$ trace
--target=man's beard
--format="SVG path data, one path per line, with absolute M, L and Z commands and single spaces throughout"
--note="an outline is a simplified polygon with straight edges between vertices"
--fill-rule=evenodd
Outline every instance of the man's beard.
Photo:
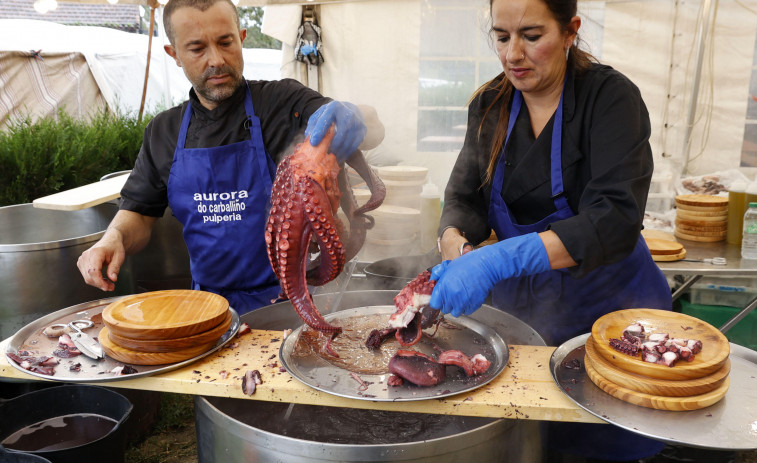
M 196 92 L 207 100 L 220 103 L 229 98 L 235 91 L 242 81 L 242 75 L 230 66 L 224 66 L 220 68 L 209 67 L 193 86 Z M 207 81 L 213 76 L 227 74 L 233 79 L 228 83 L 218 86 L 208 86 Z

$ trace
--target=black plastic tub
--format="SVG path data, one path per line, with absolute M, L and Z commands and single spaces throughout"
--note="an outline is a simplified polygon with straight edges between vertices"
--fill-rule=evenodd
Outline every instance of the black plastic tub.
M 123 463 L 126 444 L 126 436 L 124 422 L 128 419 L 133 407 L 129 400 L 117 392 L 102 387 L 83 385 L 64 385 L 35 391 L 7 400 L 0 402 L 0 443 L 5 442 L 5 448 L 12 453 L 17 451 L 42 457 L 53 463 L 73 463 L 94 462 Z M 39 442 L 33 443 L 39 450 L 19 446 L 19 440 L 12 444 L 5 441 L 18 432 L 41 422 L 48 422 L 54 420 L 58 428 L 52 426 L 41 428 L 35 436 Z M 82 427 L 75 424 L 73 420 L 99 418 L 98 429 L 93 429 L 93 435 L 99 436 L 89 438 Z M 65 442 L 71 442 L 70 446 L 53 443 L 57 438 L 53 434 L 60 435 L 62 429 L 67 428 Z

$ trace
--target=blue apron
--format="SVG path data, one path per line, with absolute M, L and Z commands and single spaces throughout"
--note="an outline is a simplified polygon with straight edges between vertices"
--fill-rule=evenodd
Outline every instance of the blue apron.
M 574 337 L 588 332 L 596 319 L 607 313 L 621 309 L 642 307 L 672 310 L 672 298 L 669 286 L 664 276 L 652 259 L 641 235 L 633 252 L 620 262 L 602 266 L 580 279 L 571 278 L 567 269 L 554 270 L 531 276 L 508 279 L 495 286 L 492 293 L 493 305 L 517 317 L 527 323 L 543 336 L 548 345 L 559 345 Z M 505 174 L 505 150 L 523 102 L 521 91 L 516 91 L 513 100 L 506 141 L 494 175 L 489 212 L 489 223 L 500 240 L 533 232 L 544 232 L 551 223 L 574 216 L 564 193 L 561 156 L 563 105 L 562 94 L 555 114 L 550 154 L 551 164 L 551 191 L 556 211 L 536 223 L 528 225 L 519 225 L 502 198 L 501 192 Z M 598 458 L 632 460 L 656 454 L 664 447 L 663 443 L 646 438 L 614 426 L 585 424 L 548 423 L 548 447 L 563 452 Z
M 267 212 L 276 167 L 264 147 L 260 122 L 255 114 L 248 86 L 245 93 L 244 107 L 249 120 L 250 140 L 217 147 L 188 149 L 184 147 L 188 128 L 193 112 L 191 104 L 186 107 L 168 180 L 168 200 L 173 213 L 183 225 L 183 235 L 189 251 L 193 289 L 204 290 L 223 295 L 237 312 L 242 314 L 271 303 L 279 293 L 280 287 L 268 260 L 264 235 Z

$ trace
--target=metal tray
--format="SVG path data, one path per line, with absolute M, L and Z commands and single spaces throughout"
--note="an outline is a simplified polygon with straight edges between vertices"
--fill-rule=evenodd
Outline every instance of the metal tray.
M 58 345 L 57 338 L 49 338 L 42 333 L 43 328 L 56 323 L 66 323 L 79 318 L 90 318 L 101 313 L 108 305 L 124 296 L 97 300 L 76 305 L 51 313 L 27 325 L 10 338 L 5 354 L 8 363 L 20 371 L 33 376 L 54 381 L 73 382 L 109 382 L 132 379 L 162 373 L 188 365 L 218 350 L 235 335 L 239 328 L 239 315 L 231 307 L 232 319 L 230 327 L 213 347 L 206 352 L 193 358 L 180 362 L 161 365 L 132 365 L 138 372 L 126 375 L 115 375 L 109 372 L 114 368 L 125 364 L 106 356 L 104 359 L 94 360 L 84 355 L 66 359 L 60 359 L 54 375 L 47 375 L 25 370 L 9 357 L 7 353 L 15 353 L 19 350 L 25 350 L 36 356 L 52 356 L 52 352 Z M 104 325 L 101 320 L 85 332 L 96 337 Z M 81 371 L 77 372 L 70 371 L 68 365 L 81 363 Z
M 559 388 L 579 406 L 602 420 L 637 434 L 669 443 L 718 450 L 748 450 L 757 449 L 757 352 L 730 342 L 730 387 L 723 399 L 709 407 L 691 411 L 671 411 L 651 409 L 631 404 L 615 398 L 604 392 L 589 379 L 584 368 L 585 341 L 591 334 L 587 333 L 567 341 L 555 350 L 550 360 L 550 368 L 554 380 Z M 563 364 L 574 360 L 573 366 L 581 364 L 577 369 L 566 368 Z
M 508 362 L 509 354 L 508 346 L 498 333 L 489 327 L 468 317 L 461 317 L 446 321 L 450 326 L 440 325 L 438 332 L 433 338 L 425 337 L 410 349 L 434 355 L 434 345 L 444 350 L 453 349 L 461 350 L 468 355 L 482 353 L 491 362 L 491 366 L 484 374 L 468 378 L 458 367 L 448 367 L 446 380 L 437 386 L 429 387 L 420 387 L 406 382 L 403 386 L 390 386 L 386 383 L 391 373 L 375 374 L 358 374 L 359 378 L 368 386 L 364 391 L 354 376 L 346 369 L 335 365 L 314 354 L 307 356 L 292 355 L 304 326 L 298 328 L 284 340 L 281 346 L 279 356 L 286 370 L 303 383 L 317 390 L 342 397 L 374 401 L 414 401 L 445 397 L 470 391 L 487 384 L 503 371 Z M 364 317 L 368 314 L 385 316 L 386 320 L 397 309 L 393 305 L 352 308 L 327 315 L 323 318 L 337 325 L 342 321 L 355 317 Z

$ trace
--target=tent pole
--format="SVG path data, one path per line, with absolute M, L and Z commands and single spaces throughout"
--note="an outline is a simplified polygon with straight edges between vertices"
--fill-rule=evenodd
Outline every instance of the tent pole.
M 690 99 L 687 110 L 687 117 L 683 142 L 684 158 L 683 169 L 683 173 L 688 173 L 688 168 L 690 153 L 691 134 L 695 118 L 703 63 L 703 58 L 706 41 L 707 32 L 710 26 L 710 19 L 714 9 L 718 5 L 710 0 L 703 0 L 703 18 L 699 25 L 696 44 L 697 50 L 694 78 Z
M 151 58 L 152 40 L 154 31 L 155 17 L 155 6 L 150 1 L 150 16 L 149 35 L 148 42 L 147 59 L 145 73 L 142 96 L 140 106 L 138 118 L 138 122 L 141 123 L 145 103 L 148 81 L 150 64 Z

